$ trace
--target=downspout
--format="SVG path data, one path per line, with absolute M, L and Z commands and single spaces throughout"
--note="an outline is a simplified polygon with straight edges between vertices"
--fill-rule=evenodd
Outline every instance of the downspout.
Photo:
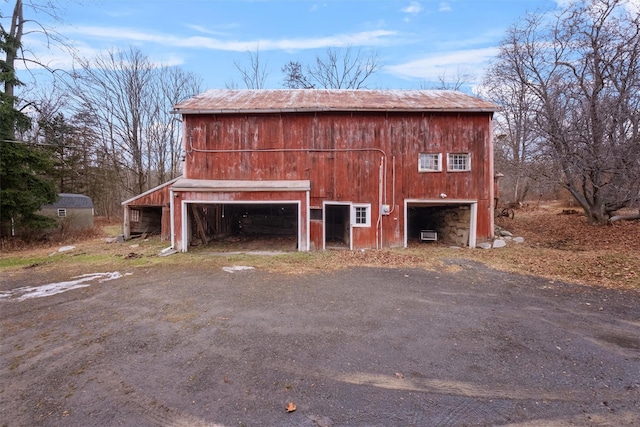
M 396 177 L 395 168 L 395 156 L 392 156 L 392 201 L 391 208 L 388 214 L 390 214 L 389 215 L 393 213 L 395 209 L 395 181 Z M 386 188 L 385 190 L 385 195 L 386 193 Z M 385 177 L 385 181 L 386 183 L 386 179 Z
M 175 218 L 174 197 L 175 199 L 174 190 L 170 188 L 170 223 L 171 231 L 170 229 L 171 235 L 171 248 L 175 250 Z
M 378 213 L 378 217 L 376 227 L 376 249 L 380 249 L 382 246 L 383 237 L 382 236 L 382 215 L 383 193 L 384 161 L 384 157 L 381 157 L 379 169 L 379 194 Z

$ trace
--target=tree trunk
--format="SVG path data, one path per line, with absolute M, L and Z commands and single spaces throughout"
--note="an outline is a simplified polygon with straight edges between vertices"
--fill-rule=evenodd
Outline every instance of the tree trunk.
M 565 187 L 571 193 L 574 198 L 583 209 L 587 218 L 589 223 L 593 225 L 603 225 L 607 224 L 609 220 L 609 216 L 604 207 L 604 201 L 596 197 L 595 200 L 589 200 L 579 191 L 569 185 Z
M 6 56 L 5 58 L 6 64 L 9 69 L 13 73 L 15 69 L 15 62 L 18 50 L 21 44 L 23 32 L 23 26 L 24 22 L 23 13 L 23 7 L 22 0 L 16 0 L 16 2 L 12 16 L 11 25 L 9 33 L 6 37 Z M 9 99 L 13 100 L 16 81 L 15 77 L 5 80 L 5 93 Z

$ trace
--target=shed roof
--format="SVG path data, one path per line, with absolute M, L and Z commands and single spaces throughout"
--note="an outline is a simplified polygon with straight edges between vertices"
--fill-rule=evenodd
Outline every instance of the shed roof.
M 55 203 L 51 204 L 43 205 L 42 208 L 73 208 L 77 209 L 84 208 L 93 208 L 94 206 L 91 198 L 85 195 L 80 194 L 66 193 L 58 193 L 58 199 Z
M 173 113 L 186 114 L 215 114 L 287 112 L 350 111 L 421 111 L 444 112 L 497 112 L 499 108 L 496 104 L 456 91 L 434 90 L 353 90 L 283 89 L 281 90 L 211 90 L 195 96 L 174 106 Z

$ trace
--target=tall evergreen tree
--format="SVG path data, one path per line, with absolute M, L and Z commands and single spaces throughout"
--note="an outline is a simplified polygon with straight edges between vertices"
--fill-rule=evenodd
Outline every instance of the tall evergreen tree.
M 0 89 L 0 237 L 11 235 L 14 230 L 24 230 L 45 228 L 51 224 L 51 220 L 36 213 L 43 204 L 55 202 L 56 196 L 53 184 L 45 178 L 45 173 L 51 166 L 50 158 L 40 149 L 16 140 L 15 135 L 17 131 L 28 129 L 30 125 L 30 118 L 15 108 L 17 100 L 13 94 L 14 87 L 20 84 L 15 74 L 14 63 L 15 53 L 20 45 L 20 41 L 11 31 L 7 32 L 0 24 L 0 50 L 3 58 L 0 58 L 0 85 L 4 90 Z

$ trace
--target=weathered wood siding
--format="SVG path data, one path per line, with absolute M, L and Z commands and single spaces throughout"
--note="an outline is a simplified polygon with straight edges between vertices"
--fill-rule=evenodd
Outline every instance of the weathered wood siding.
M 161 215 L 161 240 L 171 240 L 170 193 L 171 187 L 169 183 L 158 187 L 155 191 L 151 191 L 125 203 L 125 210 L 137 209 L 141 211 L 141 221 L 146 221 L 144 209 L 153 208 L 158 209 L 157 215 Z M 125 211 L 124 229 L 125 237 L 129 238 L 132 233 L 137 233 L 144 232 L 146 228 L 143 222 L 136 224 L 131 222 L 131 215 Z
M 490 239 L 493 233 L 492 226 L 491 113 L 383 112 L 318 112 L 312 113 L 237 114 L 197 114 L 184 116 L 186 160 L 185 178 L 232 180 L 311 180 L 310 206 L 322 206 L 322 200 L 371 203 L 372 223 L 370 228 L 353 228 L 354 247 L 376 247 L 376 225 L 379 217 L 379 191 L 383 189 L 382 203 L 393 205 L 392 215 L 381 217 L 383 246 L 402 246 L 404 221 L 403 212 L 403 199 L 438 199 L 443 192 L 449 199 L 478 200 L 477 236 L 479 240 Z M 443 172 L 418 173 L 418 153 L 443 153 Z M 471 171 L 447 172 L 447 153 L 471 153 Z M 317 226 L 313 226 L 310 240 L 317 246 L 322 240 Z

